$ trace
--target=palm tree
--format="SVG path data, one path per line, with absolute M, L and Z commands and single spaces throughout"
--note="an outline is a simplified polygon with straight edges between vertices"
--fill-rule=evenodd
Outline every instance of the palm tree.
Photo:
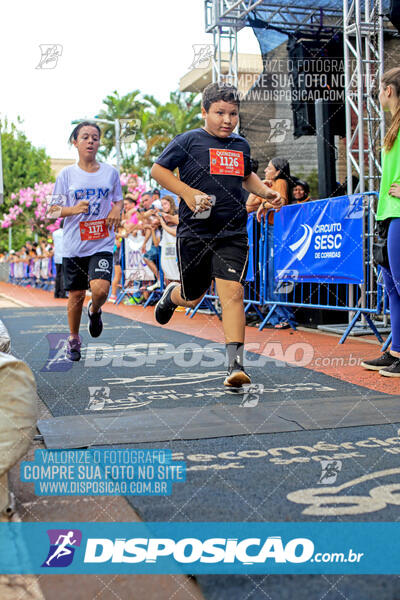
M 171 93 L 169 101 L 163 105 L 152 96 L 144 96 L 152 110 L 144 122 L 142 122 L 142 134 L 147 147 L 142 155 L 142 161 L 143 167 L 151 167 L 154 160 L 164 149 L 173 138 L 177 135 L 201 126 L 202 122 L 200 117 L 201 105 L 199 100 L 196 101 L 197 93 L 192 93 L 188 94 L 177 91 Z
M 137 98 L 140 94 L 140 90 L 135 90 L 121 97 L 117 91 L 115 91 L 104 99 L 103 104 L 107 107 L 99 112 L 98 118 L 113 121 L 116 119 L 134 122 L 140 119 L 141 112 L 145 106 L 145 103 Z M 98 153 L 106 159 L 110 156 L 115 147 L 115 129 L 113 124 L 103 124 L 102 129 L 102 145 Z M 127 149 L 123 144 L 121 148 L 122 161 L 124 161 L 125 156 Z
M 140 175 L 148 178 L 150 169 L 155 159 L 176 135 L 200 126 L 202 122 L 200 116 L 200 101 L 196 100 L 197 94 L 191 93 L 172 92 L 168 102 L 164 104 L 158 101 L 154 96 L 145 95 L 142 100 L 138 97 L 140 92 L 136 90 L 122 97 L 115 91 L 103 101 L 107 108 L 102 110 L 99 114 L 99 118 L 110 120 L 120 119 L 140 123 L 134 140 L 127 143 L 122 140 L 121 148 L 122 164 L 123 169 L 131 171 L 133 170 Z M 103 126 L 102 137 L 102 147 L 99 153 L 106 158 L 110 156 L 115 146 L 115 128 L 112 124 Z

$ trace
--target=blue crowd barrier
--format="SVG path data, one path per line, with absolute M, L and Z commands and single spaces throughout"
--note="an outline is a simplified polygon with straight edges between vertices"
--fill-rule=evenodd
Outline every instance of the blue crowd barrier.
M 341 311 L 350 315 L 349 322 L 340 341 L 344 343 L 357 321 L 363 318 L 382 344 L 383 340 L 371 317 L 375 316 L 386 317 L 389 313 L 388 300 L 380 273 L 380 268 L 374 265 L 372 259 L 372 247 L 374 235 L 374 203 L 378 195 L 374 192 L 310 202 L 283 207 L 279 213 L 271 210 L 258 224 L 255 213 L 248 216 L 249 261 L 244 284 L 244 304 L 246 313 L 252 308 L 262 320 L 259 328 L 260 332 L 279 308 L 295 309 L 301 307 L 311 309 Z M 35 261 L 10 264 L 10 282 L 46 288 L 54 283 L 55 269 L 53 259 L 47 279 Z M 144 279 L 140 271 L 145 266 L 137 261 L 137 269 L 126 269 L 125 240 L 122 240 L 121 251 L 122 282 L 115 304 L 120 304 L 124 297 L 134 297 L 138 291 L 138 282 Z M 193 309 L 188 309 L 186 313 L 191 319 L 201 309 L 209 309 L 220 318 L 219 299 L 214 282 L 201 302 Z M 326 257 L 316 251 L 316 234 L 330 230 L 329 223 L 335 224 L 335 233 L 338 237 L 320 239 L 319 244 L 333 245 Z M 145 302 L 145 306 L 157 299 L 165 290 L 165 278 L 159 259 L 160 287 L 153 291 Z M 274 226 L 269 223 L 269 215 L 275 213 Z M 271 286 L 271 265 L 273 265 L 274 280 Z M 387 349 L 390 342 L 389 338 L 382 349 Z M 295 329 L 295 324 L 289 317 L 288 321 Z M 346 252 L 343 258 L 339 253 Z
M 27 286 L 48 290 L 52 290 L 55 284 L 56 270 L 53 256 L 49 258 L 41 258 L 24 261 L 13 262 L 9 264 L 9 282 L 18 285 L 29 287 Z
M 379 273 L 372 261 L 372 247 L 374 232 L 374 203 L 377 197 L 375 192 L 322 200 L 282 208 L 275 216 L 295 210 L 303 213 L 304 223 L 295 224 L 296 239 L 301 240 L 302 229 L 297 226 L 303 224 L 306 234 L 302 243 L 311 245 L 314 229 L 307 221 L 308 216 L 304 208 L 322 213 L 328 209 L 335 214 L 335 209 L 346 208 L 343 231 L 344 235 L 349 228 L 352 232 L 347 239 L 346 249 L 352 256 L 352 262 L 357 264 L 356 273 L 350 264 L 342 265 L 340 273 L 336 267 L 329 273 L 329 265 L 325 265 L 326 273 L 318 273 L 314 260 L 303 264 L 303 281 L 299 281 L 298 266 L 289 256 L 289 267 L 282 278 L 282 269 L 274 266 L 275 285 L 269 284 L 268 271 L 268 262 L 275 260 L 279 265 L 281 248 L 275 237 L 274 249 L 270 247 L 274 225 L 269 224 L 268 214 L 262 220 L 261 227 L 248 228 L 250 250 L 253 254 L 253 265 L 257 265 L 253 274 L 252 281 L 245 282 L 245 309 L 246 313 L 252 306 L 262 319 L 258 330 L 262 330 L 278 308 L 287 308 L 292 309 L 301 307 L 319 310 L 330 309 L 350 314 L 351 318 L 339 343 L 344 343 L 357 321 L 363 318 L 381 343 L 383 340 L 371 317 L 375 315 L 385 315 L 389 314 L 388 299 L 383 286 L 378 277 Z M 214 301 L 218 299 L 215 290 L 209 290 L 204 300 Z M 192 318 L 204 301 L 189 313 Z M 271 307 L 265 316 L 261 311 L 261 307 Z M 255 215 L 249 215 L 249 219 L 255 224 Z M 288 322 L 295 328 L 289 317 Z
M 335 209 L 340 207 L 338 200 L 349 209 L 344 218 L 337 212 L 336 219 L 342 218 L 342 223 L 335 221 L 342 237 L 341 244 L 346 240 L 346 250 L 357 269 L 352 269 L 350 261 L 346 263 L 351 272 L 342 267 L 345 261 L 341 260 L 341 269 L 334 266 L 330 272 L 329 259 L 323 265 L 323 260 L 305 261 L 305 254 L 299 259 L 293 259 L 288 262 L 286 271 L 281 267 L 285 264 L 280 252 L 287 256 L 287 246 L 282 250 L 279 245 L 281 240 L 275 238 L 274 256 L 276 262 L 274 272 L 277 286 L 290 283 L 290 292 L 286 293 L 286 299 L 277 300 L 268 293 L 268 285 L 264 289 L 264 301 L 271 309 L 259 327 L 261 331 L 277 307 L 303 307 L 315 309 L 328 309 L 347 312 L 353 315 L 340 341 L 344 342 L 359 319 L 364 318 L 379 341 L 384 342 L 370 316 L 383 314 L 383 310 L 387 310 L 387 299 L 383 289 L 379 289 L 373 272 L 372 255 L 374 201 L 377 195 L 374 191 L 368 193 L 323 200 L 283 208 L 281 212 L 297 209 L 300 216 L 299 224 L 309 228 L 309 246 L 315 238 L 315 233 L 318 229 L 309 225 L 307 213 L 302 210 L 306 207 L 322 215 L 327 206 L 335 215 Z M 357 221 L 357 234 L 349 234 L 347 230 Z M 290 246 L 291 238 L 289 234 L 284 242 Z M 293 237 L 299 239 L 299 230 Z M 266 229 L 271 227 L 267 218 Z M 270 247 L 265 254 L 270 257 Z M 282 229 L 278 227 L 278 236 Z M 301 247 L 297 246 L 296 251 Z
M 120 251 L 121 261 L 120 259 L 122 273 L 121 278 L 121 289 L 117 295 L 117 298 L 115 304 L 120 304 L 125 297 L 130 298 L 135 298 L 139 291 L 139 283 L 145 279 L 145 275 L 144 270 L 147 264 L 142 260 L 138 261 L 134 268 L 128 268 L 129 265 L 126 264 L 126 249 L 125 240 L 123 237 L 121 241 Z M 161 268 L 160 252 L 159 247 L 156 261 L 156 265 L 160 274 L 160 287 L 152 292 L 144 303 L 144 307 L 148 306 L 153 300 L 161 294 L 164 288 L 164 274 Z

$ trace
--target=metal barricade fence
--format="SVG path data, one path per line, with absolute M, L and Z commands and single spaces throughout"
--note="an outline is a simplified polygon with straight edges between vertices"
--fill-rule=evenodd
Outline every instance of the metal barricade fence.
M 270 310 L 258 329 L 262 330 L 265 325 L 278 307 L 286 307 L 291 308 L 302 307 L 316 309 L 328 309 L 347 312 L 352 316 L 347 327 L 342 336 L 340 343 L 345 341 L 357 321 L 361 318 L 365 319 L 371 329 L 379 341 L 383 341 L 371 317 L 373 315 L 383 314 L 387 301 L 384 290 L 377 285 L 377 273 L 372 261 L 372 248 L 374 232 L 374 203 L 378 195 L 374 192 L 362 194 L 362 201 L 363 215 L 362 219 L 363 229 L 362 243 L 359 250 L 362 254 L 364 267 L 363 283 L 358 284 L 330 283 L 325 281 L 303 282 L 298 282 L 294 279 L 277 280 L 277 285 L 273 293 L 265 276 L 264 303 L 270 306 Z M 271 226 L 266 217 L 266 226 L 267 234 L 264 238 L 267 248 L 264 254 L 269 258 L 274 255 L 268 244 L 269 235 L 268 231 Z M 283 284 L 287 286 L 284 294 L 279 288 Z M 333 198 L 329 201 L 333 203 L 338 199 Z M 289 280 L 291 285 L 289 291 L 287 287 Z M 264 268 L 267 268 L 268 259 L 264 264 Z M 286 298 L 282 298 L 283 294 Z
M 145 274 L 146 264 L 142 261 L 136 261 L 134 266 L 126 264 L 126 243 L 124 238 L 122 237 L 120 249 L 121 279 L 121 289 L 117 295 L 117 298 L 114 304 L 120 304 L 125 297 L 130 298 L 135 298 L 139 291 L 138 283 L 144 280 L 146 276 Z M 158 256 L 156 265 L 160 274 L 160 287 L 153 291 L 146 300 L 143 306 L 146 307 L 153 299 L 159 295 L 161 295 L 164 289 L 164 275 L 162 271 L 159 255 Z
M 30 286 L 40 288 L 47 290 L 51 290 L 55 283 L 56 269 L 53 256 L 52 258 L 32 259 L 28 261 L 9 263 L 9 282 L 18 285 L 25 286 Z
M 249 248 L 249 263 L 244 286 L 244 302 L 246 314 L 252 307 L 263 320 L 259 327 L 260 332 L 278 307 L 296 308 L 301 307 L 319 310 L 328 309 L 350 314 L 349 323 L 339 343 L 343 343 L 358 320 L 364 319 L 379 341 L 384 342 L 371 318 L 375 314 L 387 319 L 389 312 L 387 296 L 377 268 L 373 265 L 372 250 L 374 231 L 374 206 L 377 196 L 376 192 L 362 193 L 362 243 L 360 247 L 363 260 L 363 280 L 358 284 L 321 281 L 303 282 L 287 279 L 278 279 L 276 286 L 268 283 L 268 263 L 273 259 L 271 227 L 268 221 L 268 215 L 258 224 L 255 213 L 248 216 Z M 54 282 L 55 274 L 54 259 L 48 260 L 48 277 L 45 276 L 45 265 L 35 266 L 35 261 L 10 263 L 9 281 L 21 285 L 31 285 L 45 287 Z M 218 294 L 214 282 L 201 302 L 193 309 L 189 309 L 185 312 L 193 318 L 200 308 L 207 308 L 220 317 Z M 136 290 L 134 284 L 126 279 L 124 240 L 121 241 L 121 264 L 122 272 L 121 291 L 118 295 L 117 304 L 127 295 L 133 295 Z M 165 277 L 159 263 L 161 287 L 152 292 L 146 301 L 145 306 L 162 294 L 165 288 Z M 265 317 L 265 309 L 268 305 L 270 309 Z M 338 199 L 332 198 L 330 202 L 334 203 Z M 136 280 L 141 280 L 139 271 Z M 388 339 L 384 347 L 388 347 Z
M 268 282 L 268 262 L 274 259 L 269 244 L 272 238 L 267 214 L 260 227 L 256 224 L 255 215 L 250 215 L 248 220 L 253 219 L 253 239 L 249 236 L 250 247 L 256 267 L 251 281 L 246 281 L 244 300 L 246 313 L 252 306 L 263 320 L 259 327 L 260 332 L 278 307 L 298 308 L 302 307 L 319 310 L 327 309 L 339 311 L 349 314 L 349 322 L 339 342 L 343 344 L 359 319 L 364 319 L 380 342 L 384 341 L 371 318 L 374 315 L 384 316 L 388 314 L 388 301 L 383 284 L 379 279 L 379 269 L 373 264 L 372 255 L 375 215 L 374 205 L 378 195 L 375 191 L 352 196 L 351 198 L 362 196 L 362 243 L 359 250 L 362 254 L 363 266 L 363 280 L 358 284 L 339 283 L 322 281 L 302 282 L 278 280 L 277 285 L 278 298 L 272 291 L 276 287 Z M 188 311 L 192 318 L 201 306 L 205 304 L 214 309 L 218 298 L 215 289 L 210 289 L 202 302 L 192 311 Z M 271 308 L 265 316 L 266 306 Z M 260 307 L 264 307 L 264 314 L 261 313 Z M 335 202 L 336 198 L 331 198 L 329 202 Z

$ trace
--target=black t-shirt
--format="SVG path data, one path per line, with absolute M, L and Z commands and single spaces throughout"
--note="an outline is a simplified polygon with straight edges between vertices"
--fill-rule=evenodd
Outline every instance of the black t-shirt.
M 212 135 L 200 128 L 176 136 L 155 162 L 172 171 L 178 167 L 180 180 L 191 187 L 215 197 L 215 203 L 208 218 L 193 218 L 193 213 L 182 199 L 179 205 L 179 224 L 177 230 L 177 237 L 213 238 L 229 236 L 246 233 L 247 215 L 242 184 L 243 179 L 251 173 L 250 158 L 250 148 L 248 142 L 239 135 L 232 134 L 227 138 L 220 138 Z

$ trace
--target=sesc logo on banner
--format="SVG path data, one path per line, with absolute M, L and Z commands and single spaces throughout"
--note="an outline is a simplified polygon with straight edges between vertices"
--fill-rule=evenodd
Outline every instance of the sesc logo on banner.
M 359 284 L 364 282 L 363 237 L 363 200 L 361 195 L 309 202 L 304 204 L 286 206 L 274 217 L 274 256 L 275 280 L 292 280 L 290 273 L 296 272 L 296 282 L 313 282 L 352 283 Z

